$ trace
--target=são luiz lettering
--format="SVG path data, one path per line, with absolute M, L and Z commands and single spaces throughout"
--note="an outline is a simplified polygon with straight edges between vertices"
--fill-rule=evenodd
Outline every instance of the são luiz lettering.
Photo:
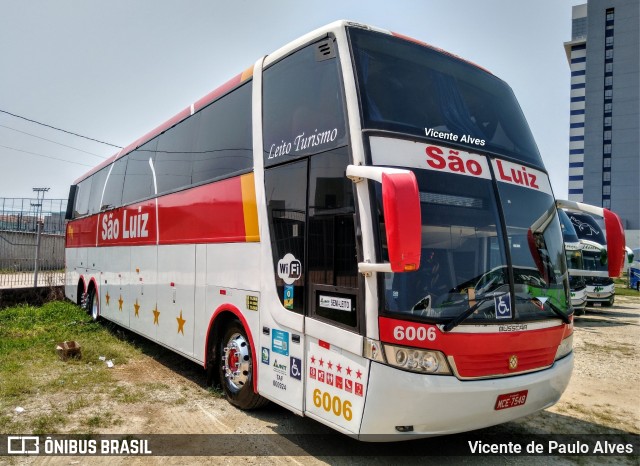
M 484 139 L 475 138 L 469 135 L 463 135 L 460 137 L 456 134 L 448 132 L 439 131 L 433 128 L 425 128 L 425 134 L 429 137 L 433 137 L 445 140 L 456 142 L 467 143 L 483 146 L 486 144 Z

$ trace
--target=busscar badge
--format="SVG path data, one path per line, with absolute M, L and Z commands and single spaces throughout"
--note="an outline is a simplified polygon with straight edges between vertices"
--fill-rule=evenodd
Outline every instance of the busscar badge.
M 515 370 L 518 366 L 518 359 L 517 355 L 511 355 L 509 359 L 509 369 L 511 370 Z

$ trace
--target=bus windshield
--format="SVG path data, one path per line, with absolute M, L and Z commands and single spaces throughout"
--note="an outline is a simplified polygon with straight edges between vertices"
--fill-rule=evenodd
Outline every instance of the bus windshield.
M 541 157 L 521 110 L 510 87 L 501 80 L 486 71 L 438 50 L 389 35 L 350 27 L 349 32 L 357 76 L 363 119 L 363 128 L 384 130 L 427 137 L 435 141 L 464 146 L 476 150 L 480 149 L 526 162 L 538 167 L 543 167 Z
M 467 322 L 482 321 L 495 321 L 498 299 L 514 290 L 515 301 L 512 306 L 516 320 L 547 318 L 568 313 L 568 285 L 559 224 L 551 196 L 512 185 L 499 186 L 502 200 L 508 238 L 504 238 L 496 197 L 491 180 L 457 175 L 416 169 L 415 173 L 420 191 L 422 215 L 422 247 L 420 268 L 416 272 L 386 273 L 384 281 L 384 312 L 428 321 L 447 322 L 478 303 L 477 311 L 466 318 Z M 536 248 L 530 248 L 529 232 L 538 219 L 550 213 L 551 219 L 545 223 L 546 227 L 535 232 Z M 384 241 L 384 219 L 381 215 L 381 237 Z M 516 209 L 512 207 L 521 206 L 526 202 L 530 209 Z M 381 203 L 381 194 L 378 188 L 377 199 Z M 508 265 L 509 254 L 513 268 Z

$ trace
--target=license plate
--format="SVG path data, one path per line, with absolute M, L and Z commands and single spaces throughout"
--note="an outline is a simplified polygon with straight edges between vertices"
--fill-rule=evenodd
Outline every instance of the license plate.
M 528 390 L 523 390 L 517 392 L 499 395 L 497 398 L 495 406 L 495 410 L 505 409 L 514 407 L 524 405 L 526 401 L 528 393 Z

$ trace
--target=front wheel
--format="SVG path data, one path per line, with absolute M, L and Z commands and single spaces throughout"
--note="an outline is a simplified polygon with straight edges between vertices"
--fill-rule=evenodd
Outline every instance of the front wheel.
M 269 401 L 253 391 L 253 364 L 251 348 L 245 330 L 238 321 L 232 321 L 228 326 L 220 342 L 219 362 L 220 378 L 222 388 L 228 401 L 235 406 L 244 410 L 256 409 L 264 405 Z

